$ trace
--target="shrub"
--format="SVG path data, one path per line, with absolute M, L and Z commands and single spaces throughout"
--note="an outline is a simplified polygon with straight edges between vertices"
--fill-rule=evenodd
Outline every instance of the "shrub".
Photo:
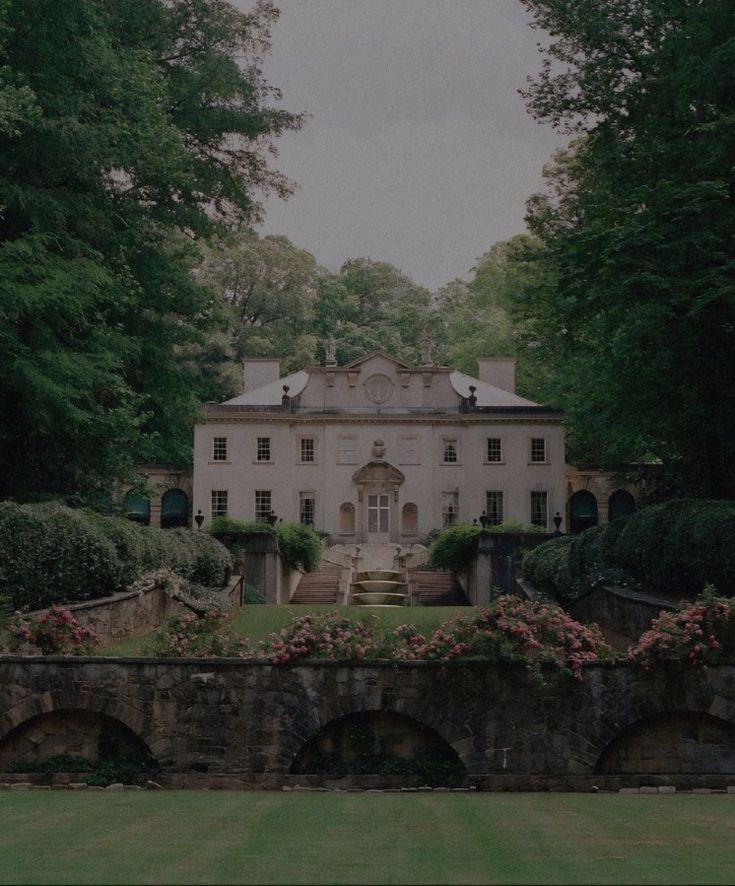
M 183 528 L 169 530 L 159 530 L 163 533 L 171 533 L 181 546 L 187 549 L 190 561 L 189 574 L 185 576 L 196 583 L 211 587 L 221 587 L 225 585 L 232 573 L 232 558 L 227 548 L 218 541 L 207 534 Z
M 544 527 L 535 524 L 531 524 L 516 520 L 506 520 L 499 524 L 488 526 L 487 529 L 492 533 L 507 534 L 505 533 L 531 534 L 535 535 L 542 534 L 547 534 L 548 530 Z
M 157 657 L 210 657 L 225 656 L 232 653 L 233 640 L 225 631 L 224 626 L 225 618 L 221 613 L 209 612 L 200 617 L 190 612 L 170 619 L 165 628 L 155 633 L 150 651 Z
M 263 593 L 253 586 L 246 583 L 244 586 L 243 603 L 247 605 L 260 605 L 265 603 L 265 597 Z
M 429 562 L 432 567 L 437 569 L 450 570 L 457 573 L 463 573 L 468 571 L 476 557 L 481 528 L 478 524 L 459 523 L 440 532 L 433 542 L 429 552 Z
M 535 589 L 552 597 L 559 602 L 568 602 L 578 596 L 578 587 L 569 570 L 569 556 L 574 536 L 560 536 L 542 544 L 526 554 L 523 561 L 523 576 L 532 584 Z
M 311 572 L 316 569 L 321 559 L 322 551 L 320 540 L 316 532 L 307 525 L 295 523 L 278 523 L 275 530 L 277 535 L 280 555 L 284 564 L 290 569 L 302 568 L 305 572 Z
M 42 608 L 56 602 L 87 599 L 115 592 L 124 585 L 123 571 L 114 545 L 104 534 L 98 525 L 88 519 L 84 512 L 76 511 L 59 504 L 20 505 L 4 501 L 0 506 L 0 594 L 10 596 L 15 608 Z
M 27 617 L 18 613 L 6 626 L 10 641 L 11 648 L 17 651 L 29 646 L 33 653 L 37 652 L 43 655 L 90 655 L 101 641 L 93 627 L 81 626 L 68 610 L 54 606 L 50 611 L 42 613 L 38 616 Z
M 290 664 L 302 658 L 345 660 L 361 660 L 378 652 L 378 644 L 373 629 L 367 622 L 351 620 L 335 612 L 324 615 L 306 615 L 294 618 L 288 626 L 259 643 L 256 652 L 257 657 L 266 659 L 277 665 Z
M 674 662 L 695 668 L 704 668 L 735 657 L 735 601 L 729 597 L 717 597 L 712 586 L 708 586 L 702 597 L 692 603 L 682 605 L 677 612 L 662 612 L 652 623 L 651 629 L 643 634 L 635 645 L 628 650 L 629 660 L 647 670 L 663 662 Z
M 207 530 L 210 534 L 225 533 L 273 533 L 273 528 L 268 524 L 260 521 L 252 522 L 248 522 L 227 516 L 219 516 L 212 520 Z

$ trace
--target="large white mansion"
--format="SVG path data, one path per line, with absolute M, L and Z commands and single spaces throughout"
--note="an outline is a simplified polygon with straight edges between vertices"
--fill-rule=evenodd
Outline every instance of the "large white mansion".
M 515 361 L 510 358 L 480 359 L 478 379 L 429 361 L 411 367 L 378 350 L 341 367 L 330 353 L 325 366 L 313 366 L 280 378 L 278 359 L 246 360 L 244 393 L 231 400 L 205 406 L 205 421 L 195 426 L 194 449 L 193 510 L 207 521 L 224 514 L 247 521 L 272 517 L 310 523 L 339 543 L 413 542 L 450 523 L 473 520 L 485 512 L 491 524 L 512 519 L 553 528 L 552 521 L 557 512 L 564 518 L 566 506 L 565 454 L 561 412 L 515 395 Z

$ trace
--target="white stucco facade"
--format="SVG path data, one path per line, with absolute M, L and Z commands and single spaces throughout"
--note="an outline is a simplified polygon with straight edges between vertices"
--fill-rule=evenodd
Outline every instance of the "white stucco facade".
M 408 366 L 379 351 L 346 365 L 315 366 L 279 379 L 277 361 L 249 361 L 245 367 L 245 393 L 229 401 L 205 407 L 205 421 L 195 426 L 194 451 L 193 511 L 202 513 L 206 524 L 219 512 L 249 522 L 272 511 L 286 521 L 307 520 L 338 542 L 413 542 L 451 521 L 471 521 L 485 511 L 495 519 L 544 522 L 552 530 L 554 514 L 565 515 L 565 456 L 561 413 L 516 396 L 513 390 L 513 363 L 507 360 L 481 360 L 482 381 L 441 366 Z

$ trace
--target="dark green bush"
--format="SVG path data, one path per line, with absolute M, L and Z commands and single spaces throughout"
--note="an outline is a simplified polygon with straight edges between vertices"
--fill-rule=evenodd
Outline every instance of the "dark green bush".
M 246 583 L 244 587 L 243 603 L 249 605 L 261 605 L 265 603 L 265 597 L 263 593 L 252 585 Z
M 594 526 L 577 535 L 573 536 L 569 549 L 569 571 L 571 575 L 581 577 L 592 572 L 599 567 L 601 561 L 600 548 L 600 541 L 606 530 L 606 526 Z
M 210 534 L 225 533 L 273 533 L 274 529 L 267 523 L 259 521 L 252 522 L 248 522 L 227 516 L 219 516 L 212 520 L 207 530 Z
M 221 544 L 209 536 L 183 529 L 164 530 L 137 525 L 121 517 L 109 517 L 56 503 L 24 505 L 6 502 L 0 504 L 0 595 L 9 597 L 14 608 L 40 609 L 59 603 L 69 603 L 112 594 L 129 585 L 145 572 L 166 567 L 184 577 L 200 584 L 218 586 L 225 584 L 231 571 L 231 556 Z
M 540 545 L 528 553 L 523 559 L 523 575 L 535 589 L 550 596 L 560 602 L 568 602 L 577 596 L 577 586 L 570 572 L 569 565 L 570 549 L 576 537 L 566 535 L 562 535 Z
M 459 523 L 440 532 L 433 542 L 429 552 L 429 562 L 432 567 L 437 569 L 450 570 L 457 573 L 464 573 L 468 571 L 477 555 L 478 544 L 481 527 L 477 524 Z
M 308 526 L 300 523 L 278 523 L 275 528 L 278 539 L 279 552 L 283 562 L 290 569 L 302 568 L 305 572 L 311 572 L 316 569 L 321 559 L 322 551 L 320 539 L 316 532 Z

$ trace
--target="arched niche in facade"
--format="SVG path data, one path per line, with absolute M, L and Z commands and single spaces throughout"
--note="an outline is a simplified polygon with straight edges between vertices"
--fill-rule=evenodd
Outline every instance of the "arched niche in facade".
M 570 501 L 570 529 L 572 533 L 579 533 L 598 524 L 598 512 L 597 499 L 592 493 L 587 490 L 579 490 L 572 495 Z
M 189 499 L 187 494 L 182 490 L 177 488 L 171 489 L 164 493 L 161 500 L 161 528 L 185 527 L 189 525 Z
M 625 490 L 619 489 L 612 493 L 609 498 L 608 505 L 608 521 L 610 522 L 619 517 L 628 515 L 632 513 L 636 510 L 636 503 L 633 495 Z
M 416 535 L 418 532 L 418 509 L 415 503 L 410 502 L 403 505 L 401 520 L 401 526 L 402 534 L 407 535 Z
M 339 531 L 340 535 L 347 535 L 351 536 L 355 534 L 355 508 L 352 503 L 346 502 L 340 505 L 339 514 Z

